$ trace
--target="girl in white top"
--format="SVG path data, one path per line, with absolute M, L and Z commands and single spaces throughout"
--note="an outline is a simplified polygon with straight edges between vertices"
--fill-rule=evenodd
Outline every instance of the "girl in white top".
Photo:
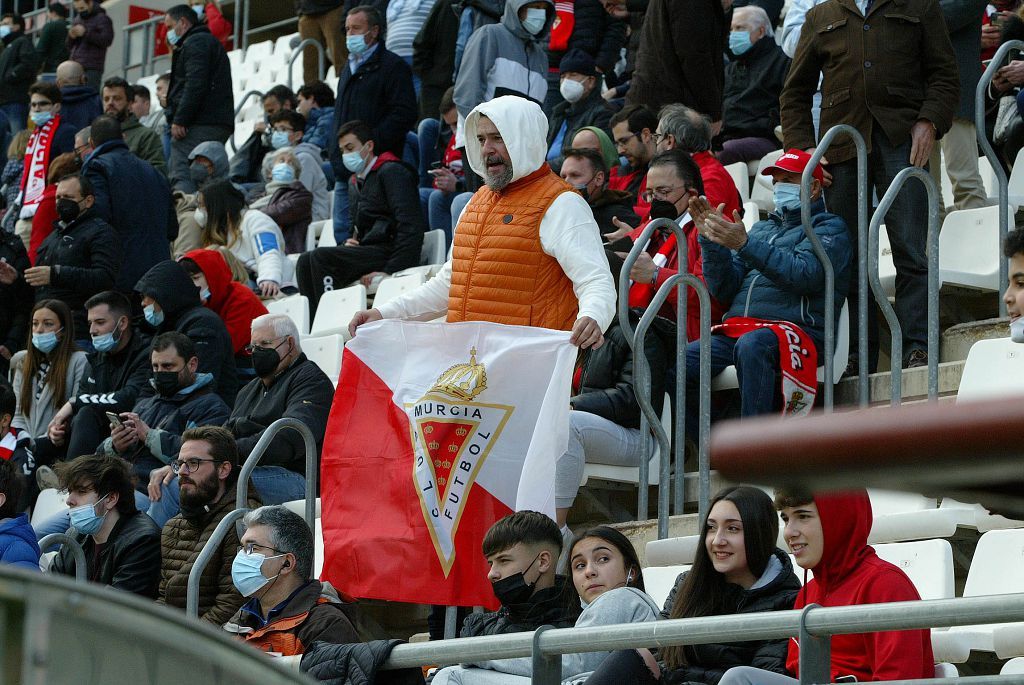
M 283 288 L 296 288 L 293 263 L 286 257 L 281 230 L 271 218 L 259 211 L 251 211 L 247 208 L 243 194 L 229 180 L 218 180 L 205 184 L 198 193 L 198 206 L 194 217 L 202 230 L 202 247 L 225 246 L 243 263 L 254 278 L 261 296 L 267 298 L 277 296 Z

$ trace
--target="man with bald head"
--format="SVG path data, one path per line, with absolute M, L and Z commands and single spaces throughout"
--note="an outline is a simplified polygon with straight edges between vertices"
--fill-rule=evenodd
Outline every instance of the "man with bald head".
M 103 113 L 102 100 L 97 90 L 86 83 L 85 72 L 81 64 L 72 60 L 68 60 L 59 64 L 56 71 L 56 82 L 61 91 L 62 101 L 61 115 L 63 121 L 77 131 L 89 125 L 91 121 Z

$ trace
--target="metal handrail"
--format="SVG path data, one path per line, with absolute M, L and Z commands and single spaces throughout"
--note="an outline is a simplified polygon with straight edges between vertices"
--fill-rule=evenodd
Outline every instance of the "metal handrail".
M 325 50 L 323 44 L 315 38 L 305 38 L 293 49 L 288 62 L 288 70 L 287 85 L 289 90 L 293 90 L 292 86 L 293 82 L 293 64 L 298 57 L 303 55 L 305 47 L 312 45 L 317 48 L 318 60 L 318 79 L 322 81 L 324 79 L 326 71 L 325 62 Z
M 711 368 L 710 363 L 711 315 L 710 295 L 704 283 L 687 271 L 681 271 L 666 280 L 647 307 L 636 328 L 633 341 L 634 379 L 638 394 L 649 398 L 651 394 L 651 376 L 650 365 L 645 353 L 646 336 L 650 326 L 672 289 L 679 284 L 694 288 L 700 300 L 699 381 L 700 424 L 698 429 L 699 455 L 698 520 L 704 520 L 710 497 L 709 453 Z M 668 538 L 669 491 L 666 486 L 670 481 L 670 442 L 650 401 L 640 405 L 659 443 L 660 457 L 658 524 L 658 539 Z M 677 463 L 676 478 L 676 490 L 680 490 L 684 479 L 683 469 Z M 686 364 L 686 346 L 677 351 L 677 366 Z M 676 513 L 682 513 L 682 506 L 677 504 Z M 676 330 L 685 330 L 685 325 L 680 324 Z M 678 297 L 685 300 L 684 290 Z
M 122 27 L 123 41 L 123 54 L 122 67 L 123 77 L 127 78 L 129 70 L 135 68 L 141 69 L 141 76 L 146 76 L 152 74 L 152 66 L 157 59 L 166 59 L 168 55 L 155 56 L 153 52 L 155 45 L 155 25 L 164 22 L 164 15 L 155 15 L 144 20 Z M 131 57 L 132 33 L 141 32 L 143 41 L 142 50 L 142 61 L 138 63 L 130 62 Z
M 1010 50 L 1024 50 L 1024 40 L 1009 40 L 1001 45 L 991 60 L 980 79 L 975 92 L 975 119 L 976 135 L 980 149 L 988 160 L 998 182 L 998 203 L 1000 208 L 999 225 L 999 244 L 1001 250 L 1007 236 L 1009 219 L 1008 177 L 1004 167 L 987 136 L 985 103 L 987 90 L 995 74 L 1006 59 Z M 999 258 L 999 283 L 1006 284 L 1008 277 L 1008 260 Z M 998 301 L 998 312 L 1000 317 L 1005 317 L 1007 313 L 1005 301 L 1000 297 Z
M 249 480 L 253 471 L 273 440 L 280 431 L 289 428 L 298 432 L 303 439 L 305 449 L 306 465 L 305 473 L 306 487 L 304 518 L 311 531 L 315 534 L 315 513 L 317 482 L 317 452 L 315 440 L 310 429 L 297 419 L 290 417 L 282 417 L 271 424 L 263 433 L 239 471 L 236 499 L 236 511 L 246 507 Z
M 198 618 L 199 592 L 199 582 L 206 567 L 213 556 L 218 550 L 232 525 L 252 510 L 246 508 L 239 508 L 228 513 L 218 524 L 198 555 L 189 573 L 186 589 L 186 614 L 193 618 Z
M 635 648 L 784 639 L 804 634 L 827 639 L 834 635 L 1019 621 L 1024 614 L 1024 593 L 978 597 L 835 607 L 809 607 L 802 611 L 795 610 L 681 619 L 580 628 L 552 629 L 498 636 L 464 638 L 396 646 L 381 668 L 385 670 L 416 667 L 426 664 L 449 664 L 531 656 L 537 652 L 544 656 Z M 822 669 L 821 651 L 809 649 L 808 660 L 815 658 L 818 663 L 806 663 L 803 658 L 800 665 L 801 683 L 811 683 L 811 674 Z M 536 685 L 552 685 L 561 679 L 561 668 L 534 673 L 532 682 Z
M 264 92 L 256 89 L 251 89 L 244 94 L 238 101 L 238 105 L 235 107 L 234 114 L 234 119 L 236 121 L 241 111 L 250 97 L 255 96 L 262 99 L 265 94 Z M 233 133 L 228 140 L 233 152 L 237 152 L 237 148 Z
M 899 406 L 902 398 L 902 328 L 894 309 L 881 285 L 879 274 L 879 237 L 880 225 L 890 207 L 907 181 L 913 178 L 919 180 L 925 187 L 928 197 L 928 226 L 927 230 L 928 278 L 927 342 L 928 350 L 928 398 L 932 403 L 938 399 L 939 325 L 939 191 L 930 173 L 919 167 L 906 167 L 896 175 L 871 218 L 868 249 L 870 286 L 875 300 L 889 325 L 891 336 L 891 372 L 890 376 L 891 406 Z
M 804 231 L 825 273 L 824 372 L 823 404 L 825 413 L 831 413 L 833 409 L 834 381 L 835 319 L 835 279 L 834 268 L 818 237 L 814 232 L 811 216 L 810 189 L 814 171 L 835 139 L 842 135 L 849 136 L 855 144 L 857 164 L 857 192 L 858 214 L 857 224 L 858 256 L 858 342 L 859 366 L 858 384 L 860 405 L 866 408 L 869 400 L 867 310 L 867 263 L 865 255 L 867 248 L 867 146 L 859 131 L 848 124 L 840 124 L 830 128 L 821 139 L 801 175 L 801 219 Z
M 87 561 L 83 549 L 76 539 L 69 534 L 63 533 L 53 533 L 45 536 L 38 541 L 38 545 L 41 553 L 44 553 L 52 547 L 59 545 L 64 545 L 70 547 L 75 563 L 75 578 L 77 582 L 87 582 Z

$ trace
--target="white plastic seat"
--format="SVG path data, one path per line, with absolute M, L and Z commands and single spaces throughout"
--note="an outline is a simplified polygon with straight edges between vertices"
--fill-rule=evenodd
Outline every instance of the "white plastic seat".
M 834 384 L 838 383 L 848 362 L 849 350 L 849 304 L 845 301 L 840 312 L 835 340 L 835 347 L 833 361 Z M 712 392 L 734 389 L 738 389 L 738 377 L 735 365 L 724 368 L 717 376 L 712 378 L 711 388 Z M 824 376 L 824 366 L 820 365 L 817 370 L 817 378 L 819 382 L 823 382 Z
M 332 334 L 323 336 L 304 338 L 301 343 L 303 352 L 310 360 L 317 364 L 330 379 L 333 384 L 337 386 L 340 374 L 342 354 L 345 340 L 341 334 Z
M 938 539 L 920 541 L 872 545 L 880 558 L 900 568 L 911 580 L 923 600 L 954 598 L 954 578 L 952 548 L 948 540 Z
M 587 463 L 584 468 L 584 473 L 581 482 L 581 487 L 591 479 L 622 483 L 639 484 L 639 467 L 606 465 Z M 657 485 L 660 477 L 660 447 L 652 435 L 651 439 L 653 444 L 652 455 L 649 462 L 648 477 L 648 485 Z M 661 418 L 662 425 L 669 437 L 670 443 L 672 438 L 672 413 L 670 396 L 666 393 Z
M 780 149 L 769 153 L 764 156 L 758 164 L 757 171 L 754 176 L 753 183 L 750 189 L 750 200 L 757 204 L 760 209 L 765 212 L 770 212 L 775 210 L 773 193 L 772 180 L 770 176 L 762 176 L 762 171 L 767 167 L 775 163 L 782 155 L 784 151 Z
M 942 283 L 985 291 L 999 291 L 1001 287 L 999 280 L 999 269 L 1002 258 L 999 242 L 999 207 L 992 206 L 975 209 L 953 211 L 948 214 L 943 222 L 939 240 L 940 279 Z M 1013 225 L 1012 214 L 1009 223 Z
M 744 202 L 743 206 L 744 214 L 743 222 L 747 232 L 749 233 L 755 223 L 760 220 L 760 209 L 756 203 L 748 200 Z
M 953 509 L 969 511 L 974 518 L 972 526 L 982 533 L 992 530 L 997 530 L 1017 528 L 1024 528 L 1024 521 L 1009 519 L 1000 515 L 990 513 L 986 508 L 979 504 L 964 503 L 945 496 L 940 503 L 940 509 Z
M 439 229 L 434 229 L 424 233 L 420 264 L 423 265 L 443 265 L 445 262 L 445 235 L 443 230 Z
M 265 304 L 269 313 L 286 315 L 294 322 L 299 332 L 300 336 L 308 336 L 310 323 L 309 308 L 308 297 L 301 295 L 293 295 L 280 299 L 267 301 Z
M 887 296 L 890 300 L 895 297 L 895 288 L 896 270 L 892 255 L 892 250 L 887 231 L 886 226 L 881 224 L 879 234 L 879 277 L 881 285 Z
M 1024 205 L 1024 147 L 1018 153 L 1012 168 L 1008 181 L 1008 199 L 1011 207 L 1019 207 Z M 993 179 L 993 188 L 989 196 L 994 197 L 998 197 L 998 188 Z
M 301 516 L 305 516 L 305 499 L 300 499 L 284 502 L 283 505 L 295 513 Z M 321 517 L 321 498 L 317 497 L 315 504 L 315 518 L 318 519 Z
M 66 502 L 68 494 L 52 488 L 48 488 L 41 491 L 32 512 L 31 523 L 35 525 L 68 508 Z
M 332 247 L 337 245 L 333 227 L 333 223 L 331 223 L 330 227 L 324 227 L 328 230 L 322 230 L 319 235 L 317 247 Z
M 314 221 L 310 223 L 307 229 L 306 242 L 306 251 L 314 250 L 317 246 L 318 239 L 323 235 L 324 229 L 327 225 L 332 223 L 331 220 L 323 220 L 319 221 Z M 332 225 L 331 233 L 333 234 L 333 227 Z
M 1000 675 L 1020 674 L 1024 674 L 1024 658 L 1020 657 L 1009 659 L 1000 670 Z
M 378 306 L 395 298 L 422 285 L 425 277 L 421 274 L 411 274 L 409 275 L 392 277 L 382 280 L 378 286 L 373 301 L 373 306 Z
M 692 565 L 701 542 L 701 535 L 690 535 L 650 541 L 646 543 L 645 550 L 646 563 L 651 566 L 668 566 L 684 564 Z
M 748 166 L 746 162 L 737 162 L 724 167 L 732 178 L 741 198 L 741 204 L 746 203 L 750 198 L 750 179 L 748 173 Z
M 952 678 L 959 678 L 959 673 L 955 665 L 944 662 L 935 664 L 935 678 L 947 679 Z
M 233 138 L 236 152 L 249 138 L 253 132 L 255 122 L 251 120 L 236 123 L 233 134 Z
M 642 569 L 645 591 L 659 607 L 663 607 L 679 575 L 690 570 L 691 565 L 659 566 L 649 566 Z
M 341 335 L 346 342 L 349 338 L 348 325 L 354 315 L 358 312 L 366 309 L 367 293 L 366 288 L 360 284 L 325 292 L 321 297 L 318 308 L 310 329 L 310 336 L 320 336 L 336 334 Z
M 873 512 L 873 524 L 869 537 L 869 543 L 896 542 L 937 538 L 948 538 L 954 535 L 960 526 L 968 526 L 973 520 L 973 513 L 962 510 L 938 509 L 935 498 L 925 497 L 917 494 L 869 489 Z
M 290 57 L 292 52 L 291 41 L 300 37 L 298 32 L 281 36 L 277 38 L 274 44 L 274 55 L 286 55 Z
M 979 340 L 972 345 L 964 366 L 957 396 L 957 403 L 976 401 L 1003 397 L 1020 396 L 1024 391 L 1024 386 L 1020 383 L 1024 369 L 1024 344 L 1016 343 L 1009 338 Z
M 245 51 L 244 62 L 245 67 L 253 71 L 259 71 L 261 64 L 266 60 L 270 58 L 274 50 L 274 43 L 268 40 L 249 45 Z
M 1022 593 L 1024 589 L 1024 573 L 1021 569 L 1021 560 L 1024 556 L 1024 529 L 996 530 L 985 533 L 979 540 L 971 563 L 963 593 L 963 597 L 972 597 Z M 1024 655 L 1024 624 L 1017 623 L 949 627 L 947 631 L 933 631 L 932 640 L 936 660 L 960 663 L 967 661 L 971 651 L 995 652 L 996 656 L 1002 659 Z

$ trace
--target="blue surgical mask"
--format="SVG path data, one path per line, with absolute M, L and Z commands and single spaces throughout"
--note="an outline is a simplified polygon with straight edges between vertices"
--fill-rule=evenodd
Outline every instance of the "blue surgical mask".
M 116 325 L 114 330 L 105 334 L 96 336 L 92 336 L 92 343 L 96 351 L 103 353 L 113 350 L 117 345 L 120 339 L 120 332 Z M 118 334 L 115 338 L 115 333 Z
M 48 353 L 55 349 L 58 344 L 57 332 L 52 331 L 39 334 L 32 333 L 32 345 L 42 353 Z
M 83 505 L 69 509 L 71 525 L 80 533 L 88 535 L 92 535 L 100 530 L 106 515 L 106 511 L 101 515 L 97 515 L 95 511 L 97 505 L 107 497 L 107 494 L 102 497 L 98 498 L 95 503 Z
M 739 56 L 745 54 L 753 46 L 750 37 L 749 32 L 745 31 L 731 31 L 729 35 L 729 40 L 728 42 L 730 51 L 735 55 Z
M 232 581 L 239 593 L 245 597 L 252 596 L 278 575 L 271 578 L 264 577 L 261 569 L 263 562 L 268 559 L 277 558 L 285 555 L 277 555 L 268 557 L 260 553 L 246 554 L 244 550 L 239 550 L 232 563 L 231 572 Z
M 295 180 L 295 173 L 291 165 L 285 162 L 284 162 L 273 165 L 271 175 L 272 180 L 276 182 L 289 183 Z
M 629 168 L 629 162 L 628 158 L 623 155 L 618 157 L 619 166 L 624 169 Z
M 1024 318 L 1019 318 L 1010 323 L 1010 336 L 1012 341 L 1018 343 L 1024 343 Z
M 346 36 L 346 46 L 350 54 L 357 56 L 362 55 L 367 49 L 369 47 L 366 42 L 364 34 L 354 34 Z
M 361 154 L 361 150 L 342 154 L 343 165 L 351 172 L 357 174 L 362 171 L 366 163 Z
M 162 310 L 157 311 L 154 304 L 144 307 L 144 316 L 146 321 L 151 325 L 158 328 L 164 321 L 164 314 Z
M 211 292 L 208 288 L 204 288 L 200 293 L 200 297 L 203 302 L 208 302 L 211 296 Z
M 537 36 L 543 29 L 547 20 L 547 13 L 545 9 L 537 8 L 528 8 L 526 11 L 526 18 L 521 21 L 522 25 L 525 30 L 532 35 Z
M 191 7 L 196 14 L 201 19 L 204 15 L 205 9 L 205 5 L 196 5 Z
M 279 149 L 290 146 L 290 143 L 287 132 L 275 130 L 271 136 L 271 146 L 275 149 Z
M 0 25 L 0 39 L 6 38 L 10 34 L 12 30 L 11 26 L 7 25 Z
M 173 28 L 167 31 L 166 38 L 167 42 L 171 45 L 175 45 L 179 42 L 180 38 Z
M 780 214 L 787 210 L 799 208 L 801 203 L 800 198 L 800 185 L 796 184 L 779 182 L 774 185 L 773 192 L 774 200 L 776 211 Z
M 36 127 L 44 126 L 47 123 L 53 118 L 53 113 L 49 111 L 43 112 L 32 112 L 30 117 Z

